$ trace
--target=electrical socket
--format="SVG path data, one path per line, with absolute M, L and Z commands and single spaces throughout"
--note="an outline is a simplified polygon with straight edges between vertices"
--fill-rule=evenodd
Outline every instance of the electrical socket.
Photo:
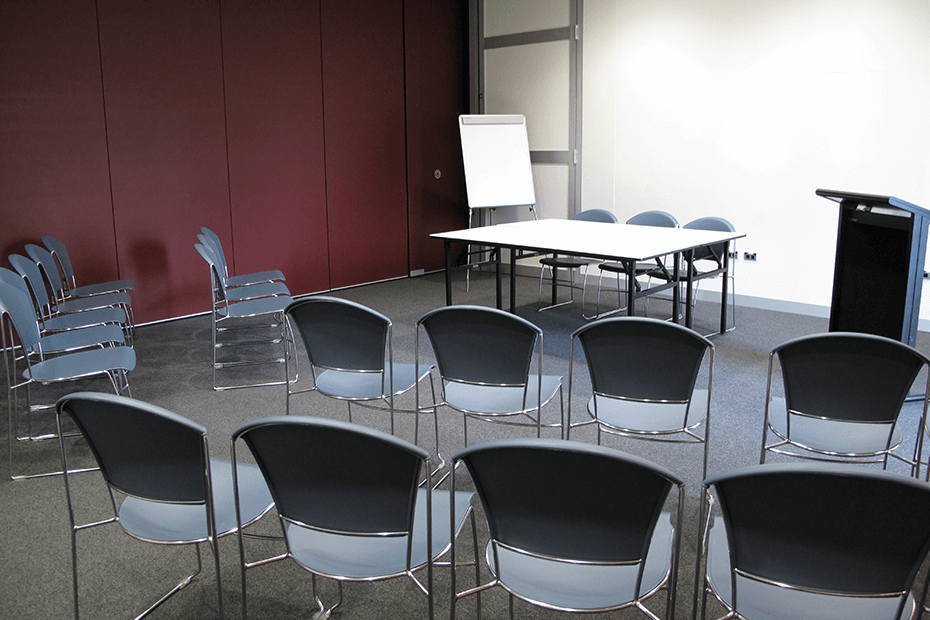
M 737 251 L 731 251 L 727 254 L 729 254 L 729 258 L 732 260 L 737 260 L 739 256 Z M 930 275 L 928 275 L 924 277 L 930 277 Z
M 747 261 L 756 261 L 757 259 L 757 254 L 754 252 L 744 252 L 743 258 Z

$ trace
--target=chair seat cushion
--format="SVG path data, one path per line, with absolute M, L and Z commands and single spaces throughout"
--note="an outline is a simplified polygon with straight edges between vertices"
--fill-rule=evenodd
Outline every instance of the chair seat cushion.
M 687 404 L 671 403 L 648 403 L 597 396 L 592 397 L 588 403 L 589 414 L 601 423 L 617 430 L 638 433 L 664 433 L 679 432 L 686 428 L 692 428 L 705 419 L 708 407 L 708 390 L 694 389 L 689 408 Z M 595 398 L 597 406 L 595 413 Z
M 357 536 L 319 531 L 295 524 L 289 524 L 286 530 L 288 549 L 296 561 L 306 568 L 320 575 L 359 580 L 391 577 L 403 574 L 407 567 L 407 536 Z M 434 558 L 446 552 L 451 544 L 450 520 L 451 504 L 451 494 L 447 491 L 432 491 L 432 553 Z M 416 502 L 411 560 L 411 568 L 422 566 L 427 562 L 426 520 L 426 494 L 419 493 Z M 461 525 L 467 515 L 473 493 L 455 492 L 455 523 Z
M 791 415 L 790 438 L 788 434 L 788 420 L 786 399 L 777 397 L 772 399 L 769 411 L 769 420 L 775 432 L 784 438 L 788 438 L 794 443 L 812 450 L 840 454 L 855 455 L 872 455 L 884 452 L 889 445 L 889 432 L 891 433 L 890 448 L 894 449 L 902 443 L 902 434 L 897 425 L 847 422 L 818 419 L 797 415 Z
M 538 409 L 539 391 L 538 375 L 530 375 L 525 393 L 523 387 L 506 387 L 468 384 L 456 382 L 448 382 L 444 388 L 444 400 L 451 407 L 465 412 L 491 415 L 512 415 Z M 553 398 L 560 387 L 562 376 L 543 375 L 542 380 L 542 406 Z M 526 402 L 523 401 L 526 393 Z
M 814 618 L 821 620 L 874 620 L 878 618 L 894 618 L 900 598 L 856 598 L 799 591 L 770 585 L 743 577 L 737 577 L 738 612 L 750 620 L 807 620 Z M 712 587 L 729 607 L 733 604 L 731 585 L 729 553 L 725 529 L 721 520 L 717 520 L 711 528 L 708 549 L 707 577 Z M 910 618 L 915 605 L 914 597 L 909 595 L 901 618 Z
M 489 568 L 498 576 L 505 587 L 526 600 L 564 610 L 594 611 L 615 608 L 626 604 L 637 598 L 635 588 L 639 565 L 597 565 L 571 562 L 528 555 L 498 546 L 499 569 L 495 566 L 492 545 L 490 541 L 485 553 Z M 642 584 L 638 596 L 644 596 L 660 585 L 668 573 L 674 538 L 674 528 L 668 514 L 664 513 L 657 522 L 646 560 Z
M 23 376 L 41 382 L 93 376 L 109 371 L 118 370 L 131 371 L 135 368 L 136 360 L 136 353 L 131 347 L 123 346 L 116 346 L 75 352 L 55 357 L 51 357 L 32 365 L 24 371 Z
M 319 375 L 316 380 L 316 385 L 321 393 L 338 398 L 359 399 L 374 399 L 384 397 L 390 392 L 391 382 L 391 372 L 386 363 L 386 371 L 383 377 L 381 372 L 356 372 L 336 370 L 326 370 Z M 420 364 L 419 368 L 420 372 L 417 377 L 417 365 L 412 363 L 393 363 L 394 375 L 394 395 L 399 395 L 414 387 L 417 381 L 423 379 L 428 376 L 433 366 Z
M 119 280 L 85 285 L 71 289 L 70 294 L 79 297 L 84 297 L 104 294 L 112 292 L 129 291 L 135 290 L 136 286 L 134 281 L 130 279 Z
M 196 542 L 206 539 L 208 532 L 205 505 L 183 504 L 151 501 L 128 496 L 119 507 L 120 524 L 130 535 L 148 541 L 166 543 Z M 273 500 L 260 470 L 256 465 L 239 463 L 237 473 L 243 525 L 251 523 L 272 508 Z M 221 536 L 235 531 L 237 526 L 230 460 L 211 458 L 211 473 L 217 534 Z

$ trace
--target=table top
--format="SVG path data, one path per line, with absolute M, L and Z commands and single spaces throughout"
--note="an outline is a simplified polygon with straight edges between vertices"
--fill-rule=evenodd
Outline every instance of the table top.
M 641 261 L 744 237 L 741 233 L 678 228 L 671 228 L 557 219 L 541 219 L 479 227 L 432 234 L 431 237 L 448 240 L 577 256 L 605 259 Z

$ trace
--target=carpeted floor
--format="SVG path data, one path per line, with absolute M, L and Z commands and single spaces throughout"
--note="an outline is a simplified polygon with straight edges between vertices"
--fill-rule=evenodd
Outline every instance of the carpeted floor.
M 212 455 L 228 458 L 230 433 L 247 421 L 284 412 L 284 386 L 212 391 L 209 315 L 139 327 L 136 334 L 137 368 L 129 377 L 133 396 L 196 420 L 208 429 Z M 72 615 L 70 550 L 64 489 L 60 476 L 12 482 L 5 475 L 0 483 L 0 616 L 4 618 L 60 618 Z M 758 462 L 769 351 L 775 346 L 795 337 L 827 330 L 825 319 L 738 307 L 738 329 L 713 339 L 716 349 L 708 470 L 711 474 Z M 87 618 L 131 618 L 197 564 L 192 549 L 157 547 L 130 539 L 116 526 L 107 526 L 78 533 L 82 615 Z M 415 323 L 423 313 L 444 303 L 443 274 L 429 275 L 354 288 L 331 293 L 369 306 L 392 318 L 395 360 L 414 361 Z M 699 447 L 610 438 L 604 444 L 651 459 L 672 469 L 687 481 L 686 519 L 679 584 L 678 618 L 690 617 L 694 575 L 701 455 Z M 249 572 L 249 618 L 310 618 L 314 612 L 309 575 L 291 563 L 278 563 Z M 425 597 L 407 579 L 399 579 L 373 584 L 347 584 L 344 603 L 332 616 L 346 620 L 426 617 Z M 568 376 L 570 334 L 584 323 L 577 304 L 540 313 L 536 312 L 536 280 L 520 277 L 518 314 L 544 328 L 545 373 Z M 216 617 L 215 577 L 209 552 L 205 550 L 203 574 L 151 616 L 158 619 Z M 235 536 L 220 541 L 226 617 L 240 618 L 241 585 Z M 79 519 L 87 521 L 107 516 L 108 505 L 98 473 L 73 476 Z M 14 445 L 14 461 L 18 472 L 54 467 L 59 461 L 56 441 Z M 463 278 L 456 278 L 455 302 L 482 305 L 493 304 L 493 277 L 475 272 L 468 293 Z M 439 413 L 439 452 L 447 457 L 462 447 L 461 415 L 445 409 Z M 294 401 L 296 413 L 347 419 L 346 405 L 313 393 Z M 469 444 L 501 436 L 526 436 L 528 431 L 472 421 L 469 425 Z M 586 366 L 575 360 L 572 410 L 577 415 L 583 412 L 588 384 Z M 449 569 L 436 570 L 436 618 L 449 617 Z M 507 617 L 507 596 L 496 590 L 483 598 L 484 618 Z M 719 305 L 698 302 L 695 327 L 711 329 L 719 316 Z M 353 409 L 353 421 L 388 431 L 388 419 L 384 413 Z M 280 543 L 250 541 L 251 559 L 282 551 Z M 554 618 L 562 615 L 516 603 L 517 618 Z M 413 441 L 413 416 L 398 413 L 397 436 Z M 902 418 L 904 429 L 915 429 L 920 405 L 907 404 Z M 71 459 L 90 464 L 90 453 L 79 441 L 70 440 Z M 265 370 L 254 368 L 244 371 L 250 376 L 283 377 L 282 365 Z M 457 605 L 459 617 L 474 618 L 475 602 L 471 598 Z M 596 442 L 594 430 L 588 426 L 572 434 L 575 441 Z M 272 535 L 280 530 L 271 514 L 255 530 Z M 667 317 L 668 302 L 650 302 L 650 316 Z M 68 386 L 67 391 L 111 389 L 104 382 Z M 36 390 L 35 399 L 49 402 L 65 391 Z M 323 599 L 330 603 L 338 593 L 331 582 L 320 587 Z M 466 528 L 460 540 L 460 552 L 470 557 L 470 534 Z M 432 452 L 434 438 L 429 426 L 418 443 Z M 643 617 L 636 610 L 628 610 L 602 615 L 613 618 Z M 412 394 L 400 398 L 398 407 L 413 407 Z M 662 610 L 665 598 L 658 596 L 652 606 Z M 917 348 L 930 349 L 924 333 Z M 7 456 L 0 457 L 2 471 L 7 472 Z

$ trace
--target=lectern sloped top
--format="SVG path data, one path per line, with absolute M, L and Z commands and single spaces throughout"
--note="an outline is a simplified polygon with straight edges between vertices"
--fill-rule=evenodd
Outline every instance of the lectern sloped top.
M 930 217 L 930 210 L 924 208 L 917 205 L 893 196 L 887 196 L 822 189 L 818 189 L 815 193 L 819 196 L 841 203 L 846 201 L 858 203 L 859 205 L 871 208 L 877 207 L 894 208 L 901 209 L 922 217 Z

